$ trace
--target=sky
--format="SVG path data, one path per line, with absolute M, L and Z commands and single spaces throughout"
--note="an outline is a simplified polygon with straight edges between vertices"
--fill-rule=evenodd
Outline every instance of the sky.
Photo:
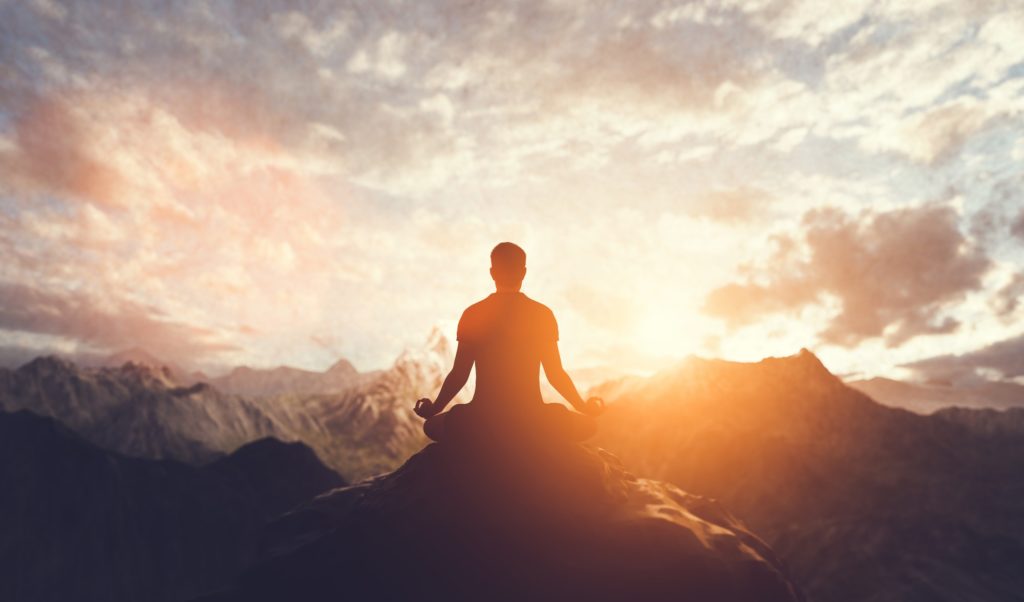
M 87 358 L 139 345 L 165 360 L 196 368 L 290 365 L 322 371 L 343 356 L 363 370 L 388 366 L 403 348 L 422 344 L 436 325 L 451 337 L 463 308 L 491 293 L 488 252 L 500 240 L 519 243 L 529 255 L 525 294 L 550 306 L 558 318 L 565 365 L 649 372 L 691 354 L 748 361 L 810 348 L 837 374 L 932 379 L 1021 379 L 1024 365 L 1024 2 L 758 0 L 709 2 L 527 0 L 505 3 L 424 0 L 357 2 L 0 0 L 0 364 L 15 365 L 44 352 Z

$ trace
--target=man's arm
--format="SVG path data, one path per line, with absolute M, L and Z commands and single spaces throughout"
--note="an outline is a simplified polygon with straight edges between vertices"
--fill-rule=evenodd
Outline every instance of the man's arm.
M 571 378 L 563 368 L 556 339 L 550 339 L 544 346 L 541 359 L 545 374 L 549 382 L 577 411 L 585 412 L 588 406 L 577 390 Z
M 445 379 L 438 395 L 433 405 L 434 414 L 440 413 L 460 391 L 468 380 L 475 358 L 472 345 L 460 342 L 457 347 L 453 367 Z

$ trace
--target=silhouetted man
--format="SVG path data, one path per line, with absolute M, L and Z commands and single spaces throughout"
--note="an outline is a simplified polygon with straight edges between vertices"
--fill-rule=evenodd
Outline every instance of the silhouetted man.
M 546 432 L 574 440 L 583 440 L 594 434 L 596 427 L 593 417 L 603 412 L 604 404 L 600 398 L 583 399 L 562 365 L 557 343 L 558 331 L 555 317 L 548 307 L 529 298 L 519 290 L 526 273 L 526 253 L 511 242 L 502 242 L 491 251 L 491 272 L 497 291 L 464 311 L 457 330 L 458 345 L 453 368 L 447 376 L 435 401 L 426 398 L 416 401 L 415 412 L 426 420 L 424 430 L 428 437 L 437 441 L 456 437 L 483 428 L 505 425 Z M 561 405 L 544 403 L 540 392 L 539 371 L 541 364 L 550 383 L 579 413 L 573 412 Z M 448 412 L 441 413 L 467 381 L 474 362 L 476 366 L 476 389 L 471 403 L 457 405 Z

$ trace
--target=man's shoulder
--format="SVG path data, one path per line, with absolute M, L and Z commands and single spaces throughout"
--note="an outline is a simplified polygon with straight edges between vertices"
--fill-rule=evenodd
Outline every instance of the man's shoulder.
M 509 299 L 502 300 L 498 295 L 493 294 L 467 307 L 463 312 L 463 316 L 486 312 L 490 310 L 495 310 L 509 307 L 508 303 Z M 531 313 L 544 314 L 553 316 L 552 310 L 546 305 L 529 297 L 522 292 L 514 297 L 513 305 L 519 305 L 527 308 Z
M 522 297 L 526 303 L 530 306 L 532 310 L 538 313 L 548 314 L 553 316 L 553 311 L 546 305 L 527 296 L 523 293 Z
M 477 302 L 472 304 L 465 309 L 462 314 L 459 321 L 460 328 L 470 327 L 471 324 L 477 323 L 482 321 L 486 322 L 488 318 L 487 316 L 493 313 L 492 304 L 492 295 Z
M 463 316 L 470 314 L 480 311 L 486 308 L 490 303 L 489 303 L 492 299 L 493 295 L 487 297 L 468 306 L 463 312 Z

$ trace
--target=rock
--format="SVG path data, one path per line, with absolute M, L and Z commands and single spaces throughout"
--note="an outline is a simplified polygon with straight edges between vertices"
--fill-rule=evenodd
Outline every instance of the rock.
M 475 445 L 431 444 L 392 473 L 322 495 L 270 525 L 264 538 L 262 559 L 239 578 L 233 589 L 206 597 L 207 601 L 382 599 L 481 600 L 672 600 L 785 602 L 805 600 L 770 549 L 714 501 L 685 493 L 674 486 L 629 475 L 616 458 L 603 451 L 562 443 L 503 443 L 499 441 Z

